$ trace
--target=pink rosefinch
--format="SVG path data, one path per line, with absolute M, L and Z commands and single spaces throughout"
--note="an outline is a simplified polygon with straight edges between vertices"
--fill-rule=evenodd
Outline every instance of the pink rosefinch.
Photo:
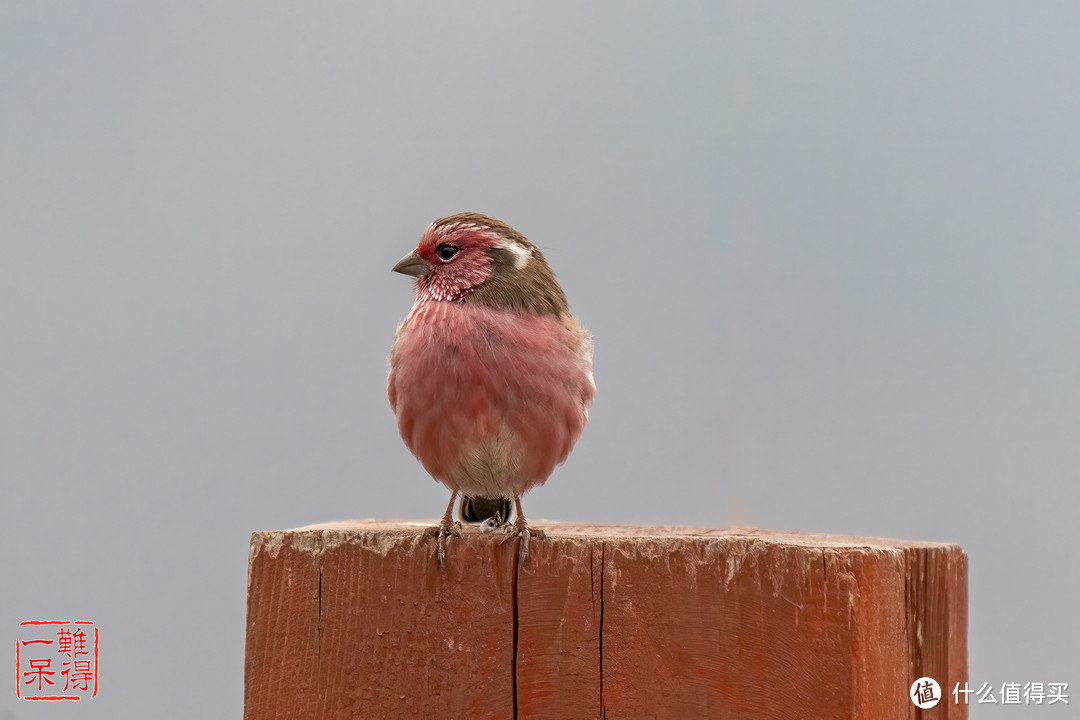
M 439 564 L 443 562 L 446 535 L 461 535 L 460 525 L 451 518 L 457 495 L 513 499 L 517 516 L 507 537 L 521 536 L 521 559 L 527 558 L 530 533 L 542 538 L 542 532 L 530 531 L 521 508 L 520 496 L 545 482 L 556 466 L 565 460 L 585 426 L 594 392 L 590 337 L 570 314 L 565 295 L 540 250 L 507 224 L 481 214 L 463 213 L 435 220 L 422 235 L 418 247 L 394 266 L 394 271 L 416 277 L 416 300 L 408 316 L 398 329 L 391 349 L 388 394 L 404 443 L 434 478 L 452 490 L 450 502 L 436 529 Z

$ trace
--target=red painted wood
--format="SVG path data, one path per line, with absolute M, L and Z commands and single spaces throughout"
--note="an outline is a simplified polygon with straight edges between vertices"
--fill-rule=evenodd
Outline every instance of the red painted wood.
M 543 524 L 549 540 L 533 542 L 524 565 L 517 560 L 517 541 L 473 532 L 450 540 L 444 569 L 435 560 L 433 540 L 419 537 L 424 523 L 358 521 L 253 535 L 249 576 L 245 719 L 434 717 L 443 718 L 889 718 L 966 718 L 966 707 L 953 705 L 948 690 L 966 679 L 966 555 L 955 545 L 752 530 Z M 938 679 L 947 697 L 934 710 L 918 711 L 908 699 L 908 687 L 923 673 Z

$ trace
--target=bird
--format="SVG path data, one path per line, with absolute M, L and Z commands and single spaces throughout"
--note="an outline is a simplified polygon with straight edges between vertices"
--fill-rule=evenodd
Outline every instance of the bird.
M 506 528 L 507 538 L 520 537 L 520 560 L 528 558 L 530 537 L 545 539 L 542 530 L 530 529 L 521 507 L 521 495 L 545 483 L 555 468 L 566 460 L 585 427 L 595 391 L 591 334 L 572 316 L 564 292 L 540 249 L 510 225 L 482 213 L 465 212 L 436 219 L 422 234 L 417 246 L 391 269 L 415 279 L 415 303 L 395 333 L 390 353 L 387 393 L 403 442 L 430 475 L 451 490 L 450 502 L 438 525 L 425 532 L 437 539 L 437 558 L 443 566 L 448 535 L 461 537 L 461 525 L 451 516 L 458 494 L 477 500 L 475 506 L 513 502 L 517 517 Z

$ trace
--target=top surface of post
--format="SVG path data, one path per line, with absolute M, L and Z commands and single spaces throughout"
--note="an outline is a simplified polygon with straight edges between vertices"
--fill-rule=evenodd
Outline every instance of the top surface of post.
M 539 520 L 529 523 L 533 527 L 543 530 L 551 537 L 571 537 L 601 540 L 621 540 L 633 538 L 733 539 L 746 540 L 754 539 L 771 544 L 807 547 L 856 547 L 889 549 L 906 548 L 956 548 L 956 543 L 920 541 L 837 534 L 770 530 L 746 527 L 711 528 L 690 526 L 660 525 L 592 524 Z M 394 536 L 415 535 L 437 524 L 437 520 L 393 519 L 355 519 L 320 523 L 291 529 L 260 532 L 267 534 L 286 534 L 331 531 L 344 534 L 382 534 Z M 480 533 L 479 529 L 466 527 L 465 534 Z

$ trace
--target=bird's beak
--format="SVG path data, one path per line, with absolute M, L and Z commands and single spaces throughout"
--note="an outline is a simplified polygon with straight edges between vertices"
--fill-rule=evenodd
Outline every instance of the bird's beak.
M 392 269 L 392 271 L 415 277 L 425 276 L 429 269 L 429 265 L 427 261 L 418 256 L 415 251 L 401 259 Z

